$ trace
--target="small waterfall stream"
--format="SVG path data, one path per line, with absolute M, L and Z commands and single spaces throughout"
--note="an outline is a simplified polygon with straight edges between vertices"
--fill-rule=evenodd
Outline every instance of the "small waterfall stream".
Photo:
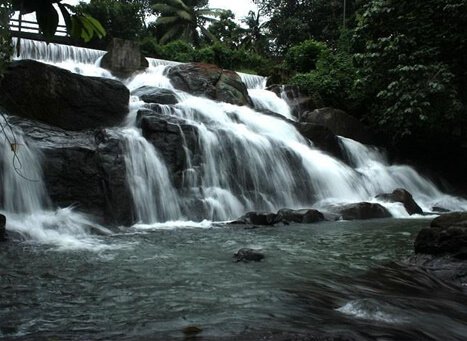
M 205 211 L 203 218 L 211 220 L 226 220 L 233 219 L 250 210 L 274 211 L 283 208 L 325 207 L 330 205 L 363 201 L 374 201 L 377 194 L 391 191 L 400 186 L 409 190 L 424 210 L 429 211 L 435 204 L 451 210 L 467 210 L 467 201 L 441 193 L 430 181 L 421 177 L 411 167 L 389 165 L 380 152 L 350 139 L 340 138 L 341 143 L 351 162 L 350 166 L 321 151 L 299 134 L 295 127 L 286 121 L 251 109 L 193 96 L 173 88 L 168 78 L 164 76 L 165 68 L 178 63 L 151 59 L 149 69 L 123 82 L 133 93 L 126 127 L 117 129 L 123 140 L 127 154 L 125 158 L 129 185 L 133 196 L 137 218 L 141 223 L 152 224 L 178 220 L 196 220 L 196 215 L 190 213 L 190 202 L 196 201 L 202 204 Z M 170 89 L 176 93 L 179 103 L 171 107 L 160 106 L 163 115 L 171 115 L 196 129 L 200 153 L 196 165 L 192 164 L 190 148 L 180 127 L 187 164 L 183 176 L 182 188 L 174 188 L 167 166 L 160 152 L 144 138 L 135 125 L 138 110 L 151 107 L 138 98 L 138 89 L 149 86 Z M 112 77 L 109 73 L 96 65 L 104 52 L 50 44 L 47 48 L 44 44 L 23 40 L 21 58 L 33 58 L 60 66 L 80 74 Z M 14 204 L 6 202 L 5 211 L 33 212 L 44 209 L 46 201 L 38 165 L 36 175 L 27 174 L 27 178 L 37 178 L 40 182 L 26 185 L 16 184 L 9 173 L 5 173 L 3 183 L 5 190 L 15 192 Z M 264 89 L 266 79 L 259 76 L 240 74 L 257 109 L 273 111 L 293 121 L 291 111 L 285 100 Z M 407 213 L 401 213 L 399 205 L 381 203 L 391 209 L 392 215 L 407 217 Z M 10 146 L 3 144 L 3 165 L 7 164 L 6 151 Z M 24 189 L 40 186 L 39 194 L 31 195 L 36 189 Z M 12 193 L 4 193 L 4 197 L 11 197 Z M 92 225 L 88 220 L 83 226 Z

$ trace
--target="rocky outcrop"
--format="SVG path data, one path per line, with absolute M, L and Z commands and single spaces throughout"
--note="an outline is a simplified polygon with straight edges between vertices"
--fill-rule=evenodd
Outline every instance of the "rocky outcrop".
M 339 214 L 343 220 L 361 220 L 383 218 L 387 218 L 392 217 L 390 213 L 386 208 L 381 205 L 376 203 L 361 202 L 334 207 L 333 206 L 330 210 L 335 213 Z
M 279 222 L 280 222 L 280 218 L 277 213 L 267 212 L 249 212 L 235 221 L 231 223 L 236 224 L 247 224 L 254 225 L 271 226 Z
M 386 193 L 377 195 L 376 198 L 383 201 L 390 202 L 398 202 L 402 203 L 407 212 L 411 215 L 416 214 L 422 214 L 423 210 L 420 207 L 415 201 L 412 196 L 407 190 L 401 188 L 397 188 L 391 193 Z
M 119 136 L 110 130 L 94 130 L 79 132 L 66 131 L 43 124 L 22 119 L 14 119 L 14 124 L 21 127 L 26 138 L 33 143 L 43 155 L 43 173 L 46 186 L 53 205 L 63 207 L 73 205 L 79 210 L 92 214 L 97 217 L 99 222 L 108 225 L 129 225 L 133 223 L 133 204 L 126 178 L 126 169 L 123 150 L 123 144 Z
M 320 222 L 326 220 L 323 214 L 317 210 L 313 209 L 304 209 L 298 210 L 284 209 L 280 209 L 277 214 L 280 221 L 285 222 L 291 222 L 307 224 L 312 223 Z
M 96 77 L 85 77 L 54 66 L 30 60 L 12 61 L 0 82 L 0 103 L 11 114 L 40 121 L 60 128 L 74 131 L 114 126 L 120 124 L 125 118 L 128 112 L 129 90 L 120 82 L 115 80 Z
M 125 40 L 117 38 L 113 38 L 108 48 L 108 52 L 102 57 L 100 64 L 101 67 L 107 69 L 117 76 L 128 76 L 137 71 L 147 68 L 149 64 L 140 51 L 139 43 L 135 41 Z
M 159 104 L 170 105 L 177 104 L 178 100 L 176 94 L 172 90 L 155 87 L 149 86 L 142 86 L 131 93 L 132 95 L 137 96 L 143 101 L 147 103 L 154 103 Z
M 313 111 L 303 113 L 299 122 L 303 122 L 321 125 L 328 127 L 334 134 L 350 138 L 366 144 L 371 144 L 374 139 L 368 128 L 363 125 L 360 121 L 341 110 L 328 107 L 317 109 Z
M 6 217 L 2 214 L 0 214 L 0 242 L 3 242 L 7 240 L 6 227 Z
M 301 134 L 312 142 L 314 146 L 321 150 L 326 152 L 331 155 L 339 159 L 344 160 L 344 158 L 341 147 L 339 141 L 337 137 L 328 127 L 321 125 L 309 123 L 298 122 L 294 124 L 297 129 Z
M 235 253 L 233 257 L 235 262 L 248 262 L 253 261 L 258 262 L 265 258 L 264 254 L 261 253 L 257 250 L 252 249 L 248 248 L 242 248 Z
M 167 76 L 171 81 L 174 87 L 196 96 L 202 96 L 214 100 L 239 105 L 246 105 L 253 106 L 252 101 L 248 94 L 247 88 L 238 74 L 232 71 L 222 69 L 214 65 L 198 63 L 190 63 L 188 64 L 182 64 L 170 67 L 167 72 Z
M 318 94 L 312 95 L 306 95 L 302 93 L 297 86 L 291 85 L 279 85 L 275 84 L 267 87 L 267 90 L 274 92 L 278 97 L 284 98 L 292 110 L 292 114 L 300 120 L 303 113 L 312 111 L 318 108 L 323 107 L 322 100 Z
M 176 187 L 182 187 L 183 173 L 190 167 L 197 168 L 201 161 L 198 139 L 198 132 L 196 128 L 188 124 L 184 120 L 172 115 L 161 112 L 160 107 L 154 106 L 153 110 L 149 109 L 143 109 L 138 112 L 137 124 L 142 130 L 143 135 L 159 152 L 162 155 L 172 177 L 173 182 Z
M 449 255 L 455 258 L 463 259 L 467 259 L 467 212 L 455 212 L 442 215 L 431 222 L 431 226 L 421 230 L 417 236 L 414 244 L 415 252 L 418 253 L 433 255 L 438 256 L 445 255 Z

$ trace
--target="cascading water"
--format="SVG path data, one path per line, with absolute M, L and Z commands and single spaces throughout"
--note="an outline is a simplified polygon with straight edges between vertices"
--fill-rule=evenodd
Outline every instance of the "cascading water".
M 349 139 L 341 138 L 341 142 L 351 161 L 352 167 L 320 151 L 298 133 L 294 126 L 279 117 L 270 116 L 246 107 L 241 107 L 193 96 L 173 88 L 164 73 L 164 69 L 178 63 L 151 59 L 149 69 L 124 82 L 133 93 L 127 127 L 119 130 L 126 147 L 127 154 L 126 159 L 128 182 L 132 192 L 138 218 L 141 222 L 150 223 L 181 219 L 200 219 L 191 212 L 193 202 L 199 202 L 204 209 L 202 217 L 213 220 L 226 220 L 235 218 L 249 210 L 262 210 L 273 211 L 284 207 L 293 208 L 313 207 L 324 208 L 328 205 L 373 200 L 375 195 L 401 187 L 410 191 L 426 211 L 436 204 L 449 209 L 466 209 L 465 201 L 442 194 L 433 184 L 419 176 L 414 170 L 406 166 L 389 166 L 380 153 Z M 141 132 L 135 126 L 138 109 L 152 108 L 138 98 L 138 89 L 144 86 L 163 88 L 174 91 L 180 102 L 172 106 L 159 106 L 162 115 L 175 117 L 197 131 L 198 158 L 191 160 L 193 146 L 188 145 L 180 127 L 186 161 L 181 188 L 174 189 L 171 176 L 159 151 L 142 137 Z M 256 108 L 275 112 L 292 120 L 290 109 L 284 100 L 264 89 L 266 78 L 258 76 L 239 74 L 247 85 Z M 105 71 L 94 65 L 101 54 L 95 54 L 96 60 L 91 61 L 81 56 L 90 53 L 85 49 L 73 48 L 76 60 L 88 62 L 85 68 L 68 68 L 76 73 L 107 75 Z M 55 46 L 53 56 L 41 52 L 37 57 L 44 58 L 51 63 L 64 63 L 62 47 Z M 24 56 L 29 56 L 28 45 L 23 43 Z M 75 62 L 65 61 L 66 66 Z

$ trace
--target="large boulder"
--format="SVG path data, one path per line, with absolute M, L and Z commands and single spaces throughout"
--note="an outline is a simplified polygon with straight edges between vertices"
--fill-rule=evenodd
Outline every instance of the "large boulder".
M 433 220 L 430 227 L 422 229 L 417 236 L 414 245 L 416 253 L 428 254 L 438 256 L 445 255 L 449 255 L 456 258 L 467 259 L 467 212 L 454 212 L 452 213 L 448 213 Z
M 390 212 L 382 205 L 375 203 L 362 202 L 333 207 L 331 210 L 335 213 L 339 214 L 343 220 L 363 220 L 368 219 L 387 218 L 391 217 Z
M 115 80 L 96 77 L 85 77 L 54 66 L 30 60 L 20 60 L 11 63 L 0 82 L 0 103 L 9 113 L 23 117 L 41 121 L 60 128 L 75 131 L 113 126 L 121 124 L 128 113 L 129 91 L 121 82 Z
M 248 262 L 253 261 L 258 262 L 265 258 L 264 254 L 261 253 L 257 250 L 252 249 L 248 248 L 244 248 L 240 249 L 235 253 L 233 257 L 235 262 Z
M 100 223 L 114 225 L 130 225 L 134 222 L 133 217 L 133 201 L 127 182 L 123 143 L 119 136 L 109 129 L 93 130 L 79 132 L 67 131 L 40 123 L 21 119 L 14 119 L 14 125 L 21 127 L 27 140 L 35 146 L 43 155 L 42 165 L 45 184 L 53 205 L 63 207 L 73 205 L 79 210 L 96 216 Z
M 298 210 L 286 209 L 282 209 L 277 212 L 278 220 L 281 220 L 283 222 L 289 222 L 302 223 L 306 224 L 320 222 L 326 220 L 323 214 L 317 210 L 313 209 L 302 209 Z
M 194 169 L 200 164 L 201 160 L 198 139 L 198 132 L 196 127 L 186 123 L 186 121 L 173 115 L 165 114 L 159 106 L 154 106 L 153 109 L 143 109 L 138 112 L 137 121 L 138 126 L 141 128 L 143 136 L 157 149 L 162 156 L 172 177 L 173 182 L 176 187 L 182 187 L 183 183 L 184 175 L 188 171 L 193 173 Z M 191 166 L 192 170 L 188 170 Z
M 113 38 L 108 47 L 108 51 L 101 60 L 100 66 L 111 71 L 114 74 L 118 76 L 128 76 L 137 71 L 145 69 L 150 65 L 141 53 L 139 43 L 135 41 Z
M 424 212 L 420 207 L 415 201 L 412 196 L 407 190 L 401 188 L 397 188 L 391 193 L 386 193 L 377 195 L 376 198 L 383 201 L 390 202 L 398 202 L 402 203 L 407 212 L 411 215 L 416 214 L 421 214 Z
M 252 225 L 271 226 L 281 221 L 281 219 L 279 215 L 275 213 L 269 212 L 257 212 L 253 211 L 247 213 L 241 217 L 230 223 L 235 224 L 248 224 Z
M 344 158 L 341 147 L 339 141 L 337 137 L 328 127 L 321 125 L 309 123 L 298 122 L 294 125 L 301 134 L 312 142 L 314 146 L 339 159 L 344 160 Z
M 363 125 L 360 121 L 345 112 L 341 110 L 328 107 L 317 109 L 310 112 L 306 112 L 302 114 L 300 121 L 303 122 L 316 124 L 325 126 L 332 130 L 335 134 L 353 139 L 367 144 L 373 142 L 373 137 L 368 128 Z
M 203 96 L 210 99 L 237 105 L 246 105 L 253 106 L 252 102 L 245 85 L 238 74 L 229 70 L 224 70 L 215 65 L 198 63 L 191 63 L 187 64 L 182 64 L 170 67 L 167 72 L 167 76 L 171 81 L 174 87 L 196 96 Z

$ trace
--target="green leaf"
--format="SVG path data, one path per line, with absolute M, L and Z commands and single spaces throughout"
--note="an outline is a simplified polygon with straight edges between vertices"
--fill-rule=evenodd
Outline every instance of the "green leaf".
M 96 33 L 99 38 L 101 38 L 105 36 L 106 35 L 106 31 L 98 20 L 89 15 L 85 15 L 86 18 L 93 27 L 94 32 Z

